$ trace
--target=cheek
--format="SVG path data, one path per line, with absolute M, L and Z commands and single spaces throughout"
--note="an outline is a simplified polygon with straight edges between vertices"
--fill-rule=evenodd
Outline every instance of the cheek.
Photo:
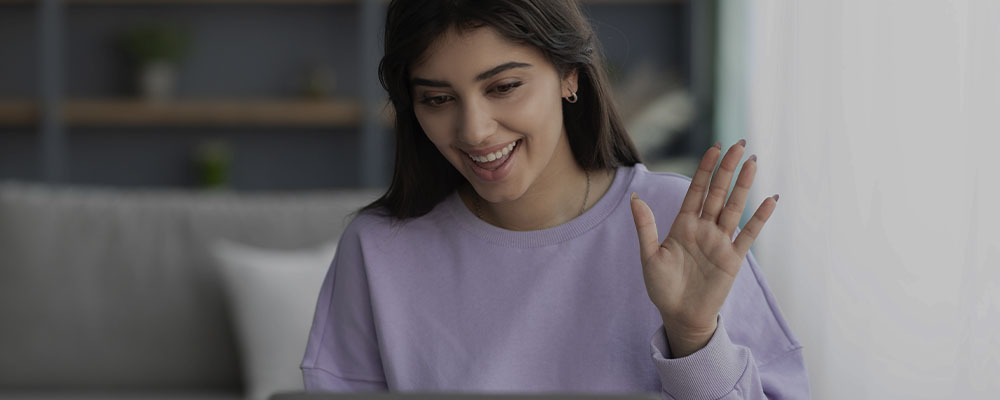
M 450 124 L 450 120 L 447 116 L 440 112 L 436 113 L 422 113 L 418 112 L 414 114 L 420 126 L 428 138 L 440 151 L 448 146 L 449 140 Z
M 512 131 L 522 133 L 528 136 L 529 140 L 537 145 L 544 143 L 555 142 L 561 131 L 562 119 L 560 98 L 540 93 L 531 93 L 519 100 L 506 105 L 504 109 L 505 120 L 508 127 Z

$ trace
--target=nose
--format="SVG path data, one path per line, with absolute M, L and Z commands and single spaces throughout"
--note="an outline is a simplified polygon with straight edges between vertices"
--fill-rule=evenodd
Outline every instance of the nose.
M 486 141 L 490 136 L 494 134 L 497 128 L 497 124 L 492 112 L 491 108 L 480 99 L 472 99 L 461 104 L 461 111 L 459 117 L 460 121 L 457 125 L 458 131 L 457 133 L 460 140 L 470 145 L 477 145 Z

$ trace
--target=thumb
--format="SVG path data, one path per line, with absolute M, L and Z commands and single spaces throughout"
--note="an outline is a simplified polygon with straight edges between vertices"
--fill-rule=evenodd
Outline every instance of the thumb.
M 638 236 L 641 260 L 645 260 L 655 253 L 659 247 L 658 234 L 654 216 L 652 211 L 646 203 L 639 198 L 637 194 L 633 192 L 631 196 L 631 208 Z

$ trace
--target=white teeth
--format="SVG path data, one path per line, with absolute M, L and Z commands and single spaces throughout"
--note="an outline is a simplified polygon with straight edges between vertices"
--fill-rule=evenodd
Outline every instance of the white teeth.
M 497 160 L 502 158 L 511 152 L 517 143 L 516 141 L 511 143 L 505 147 L 501 150 L 494 153 L 490 153 L 484 156 L 474 156 L 470 155 L 470 158 L 476 162 L 483 163 Z

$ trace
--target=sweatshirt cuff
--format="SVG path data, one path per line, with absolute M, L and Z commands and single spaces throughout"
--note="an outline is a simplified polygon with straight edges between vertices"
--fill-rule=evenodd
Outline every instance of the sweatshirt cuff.
M 718 315 L 717 329 L 705 347 L 683 358 L 671 359 L 665 331 L 662 325 L 653 335 L 651 341 L 651 349 L 653 361 L 659 372 L 663 390 L 672 397 L 680 399 L 717 399 L 733 391 L 749 364 L 749 349 L 732 343 L 727 333 L 721 315 Z

